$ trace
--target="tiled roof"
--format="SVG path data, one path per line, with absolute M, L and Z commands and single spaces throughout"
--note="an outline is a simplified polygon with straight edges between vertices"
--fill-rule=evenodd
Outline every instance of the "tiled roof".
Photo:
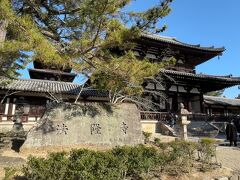
M 210 96 L 204 96 L 204 102 L 207 104 L 221 105 L 228 106 L 228 105 L 231 106 L 240 106 L 240 99 L 230 99 L 222 97 Z
M 6 80 L 7 79 L 0 79 L 0 85 L 1 83 L 0 89 L 5 90 L 21 91 L 26 92 L 30 92 L 49 93 L 54 93 L 58 94 L 60 93 L 64 94 L 75 95 L 79 93 L 81 89 L 81 85 L 79 84 L 67 82 L 55 81 L 44 80 L 32 79 L 23 79 L 11 80 L 10 83 L 6 83 L 6 85 L 3 85 Z M 85 88 L 81 93 L 81 97 L 106 97 L 108 93 L 98 90 Z
M 99 97 L 108 98 L 108 94 L 107 91 L 98 90 L 94 89 L 87 89 L 89 88 L 85 89 L 81 92 L 81 96 L 84 97 Z
M 11 80 L 9 84 L 8 82 L 7 85 L 2 85 L 1 84 L 0 89 L 8 89 L 18 91 L 22 91 L 41 92 L 60 93 L 71 94 L 77 94 L 79 91 L 81 87 L 81 85 L 72 83 L 55 81 L 44 80 L 30 79 L 19 79 L 15 80 Z M 4 81 L 4 79 L 2 79 L 1 78 L 0 83 Z
M 42 73 L 55 74 L 66 75 L 70 76 L 74 76 L 74 77 L 78 74 L 72 73 L 71 73 L 60 71 L 55 70 L 43 69 L 35 69 L 37 68 L 31 69 L 32 68 L 28 69 L 30 73 L 31 72 L 38 72 Z
M 166 43 L 180 46 L 185 47 L 201 50 L 211 51 L 215 52 L 219 52 L 220 53 L 224 51 L 225 49 L 224 47 L 218 48 L 214 48 L 214 46 L 208 47 L 202 47 L 198 44 L 199 45 L 193 45 L 185 43 L 182 42 L 173 37 L 167 37 L 163 36 L 155 35 L 144 33 L 140 36 L 142 37 L 150 39 L 157 41 Z
M 240 84 L 240 77 L 224 76 L 207 75 L 203 74 L 196 74 L 179 71 L 167 70 L 161 70 L 161 73 L 166 73 L 168 75 L 177 75 L 179 77 L 185 78 L 184 77 L 195 79 L 203 79 L 216 80 L 224 82 L 230 82 L 238 84 Z

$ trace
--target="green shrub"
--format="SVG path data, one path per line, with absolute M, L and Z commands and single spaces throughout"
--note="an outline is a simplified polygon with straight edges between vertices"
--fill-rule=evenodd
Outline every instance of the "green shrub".
M 144 142 L 145 144 L 150 142 L 150 138 L 152 134 L 153 133 L 143 131 L 142 133 L 143 133 L 144 138 Z
M 153 147 L 147 147 L 143 145 L 137 145 L 139 146 L 132 147 L 128 147 L 126 146 L 114 148 L 112 151 L 113 155 L 118 157 L 119 161 L 121 161 L 122 166 L 122 170 L 125 174 L 125 175 L 137 178 L 140 175 L 144 173 L 148 173 L 157 166 L 160 166 L 162 161 L 161 155 L 157 149 Z M 125 177 L 127 176 L 122 176 Z
M 154 138 L 154 143 L 157 147 L 158 146 L 162 143 L 161 142 L 160 138 Z
M 15 175 L 19 170 L 15 168 L 11 167 L 7 167 L 5 169 L 4 167 L 5 174 L 5 178 L 4 176 L 3 180 L 12 180 Z
M 122 171 L 123 165 L 121 161 L 119 161 L 118 157 L 114 156 L 114 154 L 110 151 L 104 152 L 100 152 L 92 151 L 84 149 L 79 149 L 81 150 L 73 150 L 70 154 L 70 155 L 69 159 L 70 163 L 68 167 L 69 171 L 68 172 L 68 177 L 71 179 L 110 179 L 108 180 L 115 179 L 120 179 L 122 176 Z
M 44 179 L 53 180 L 104 180 L 127 179 L 134 179 L 149 178 L 155 171 L 158 176 L 163 171 L 169 173 L 178 173 L 189 172 L 195 161 L 195 152 L 201 147 L 205 157 L 211 152 L 209 149 L 211 144 L 209 140 L 203 140 L 198 144 L 192 142 L 178 141 L 167 143 L 159 143 L 159 146 L 155 147 L 149 147 L 145 145 L 138 145 L 133 147 L 129 146 L 116 147 L 111 150 L 103 152 L 95 151 L 84 149 L 73 150 L 68 153 L 63 152 L 50 154 L 47 158 L 30 157 L 27 163 L 22 170 L 22 171 L 26 178 L 31 179 L 46 180 Z
M 46 159 L 42 158 L 30 157 L 26 165 L 23 169 L 24 175 L 29 179 L 51 179 L 49 180 L 57 179 L 59 180 L 64 179 L 68 180 L 73 179 L 82 179 L 93 180 L 97 179 L 101 180 L 109 179 L 107 180 L 124 179 L 128 176 L 131 177 L 138 177 L 143 173 L 148 173 L 152 169 L 159 164 L 160 155 L 156 149 L 152 147 L 148 147 L 141 145 L 134 147 L 129 147 L 125 146 L 121 147 L 117 147 L 110 151 L 102 152 L 93 151 L 84 149 L 74 150 L 68 154 L 64 153 L 53 153 L 49 155 Z
M 205 163 L 211 163 L 212 159 L 212 157 L 216 157 L 216 147 L 215 143 L 218 142 L 214 139 L 210 138 L 203 138 L 201 139 L 200 140 L 200 141 L 198 145 L 198 154 L 199 160 L 200 160 Z
M 197 144 L 193 142 L 188 142 L 180 140 L 179 141 L 175 141 L 168 143 L 169 151 L 168 149 L 166 160 L 169 163 L 165 163 L 169 166 L 166 166 L 164 170 L 165 170 L 171 173 L 178 174 L 182 172 L 190 172 L 194 162 L 194 156 L 197 148 Z
M 156 165 L 155 157 L 158 155 L 156 149 L 152 147 L 146 147 L 142 145 L 140 145 L 136 147 L 131 149 L 131 150 L 128 157 L 128 170 L 129 174 L 132 174 L 137 175 L 145 172 L 147 173 L 152 168 Z
M 29 179 L 46 179 L 51 180 L 60 179 L 64 179 L 67 171 L 67 167 L 69 163 L 69 161 L 67 157 L 65 152 L 59 152 L 57 153 L 51 153 L 47 159 L 42 158 L 30 157 L 28 160 L 27 165 L 23 167 L 23 172 L 25 176 Z

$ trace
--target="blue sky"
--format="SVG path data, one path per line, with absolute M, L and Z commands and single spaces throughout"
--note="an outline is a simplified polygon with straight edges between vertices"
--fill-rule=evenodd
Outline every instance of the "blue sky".
M 220 58 L 214 58 L 203 64 L 197 66 L 197 72 L 201 73 L 217 75 L 227 75 L 231 74 L 234 76 L 240 76 L 240 1 L 238 0 L 230 0 L 226 1 L 222 0 L 174 0 L 171 6 L 172 12 L 158 24 L 167 24 L 168 28 L 162 35 L 175 37 L 181 41 L 192 44 L 201 44 L 201 46 L 211 46 L 220 47 L 224 46 L 226 50 Z M 159 2 L 159 0 L 136 0 L 131 3 L 128 8 L 129 9 L 140 11 L 153 6 Z M 225 89 L 224 95 L 227 97 L 234 98 L 240 93 L 238 87 Z M 28 74 L 24 70 L 23 75 L 24 78 L 28 78 Z

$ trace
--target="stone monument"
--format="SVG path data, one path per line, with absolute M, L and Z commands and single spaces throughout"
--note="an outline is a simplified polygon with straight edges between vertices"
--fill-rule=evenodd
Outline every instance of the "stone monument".
M 113 147 L 123 145 L 134 145 L 143 143 L 141 123 L 139 120 L 139 111 L 135 104 L 128 103 L 124 103 L 114 106 L 108 103 L 98 102 L 100 103 L 86 102 L 82 102 L 77 104 L 66 103 L 50 104 L 44 115 L 28 133 L 27 138 L 22 148 L 28 148 L 52 146 L 67 146 L 78 145 Z

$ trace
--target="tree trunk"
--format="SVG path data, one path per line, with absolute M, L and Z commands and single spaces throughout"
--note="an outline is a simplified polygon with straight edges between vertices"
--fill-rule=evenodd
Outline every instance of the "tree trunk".
M 6 30 L 7 26 L 7 21 L 5 20 L 0 20 L 0 49 L 3 48 L 3 44 L 6 38 L 7 28 Z M 0 67 L 2 67 L 4 63 L 4 60 L 2 56 L 0 54 Z M 5 74 L 3 73 L 2 72 L 2 68 L 0 71 L 1 74 Z
M 0 20 L 0 46 L 2 46 L 1 42 L 2 44 L 5 40 L 6 36 L 7 29 L 6 31 L 7 25 L 7 21 L 5 20 Z

